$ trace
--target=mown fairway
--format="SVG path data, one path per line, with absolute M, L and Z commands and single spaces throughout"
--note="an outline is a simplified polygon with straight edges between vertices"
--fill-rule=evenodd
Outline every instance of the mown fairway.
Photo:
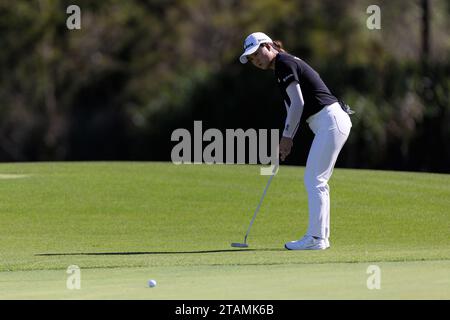
M 450 176 L 434 174 L 335 169 L 331 182 L 331 249 L 318 252 L 291 252 L 283 249 L 283 243 L 301 237 L 307 226 L 307 199 L 302 180 L 303 168 L 282 166 L 271 185 L 249 237 L 250 248 L 243 250 L 231 248 L 230 242 L 241 242 L 268 178 L 259 174 L 259 166 L 215 165 L 174 165 L 170 163 L 33 163 L 33 164 L 0 164 L 0 299 L 20 298 L 47 299 L 356 299 L 450 299 Z M 366 285 L 368 265 L 378 265 L 381 271 L 381 290 L 369 290 Z M 66 289 L 67 269 L 72 264 L 81 268 L 81 290 Z M 157 288 L 146 288 L 148 278 L 158 280 Z

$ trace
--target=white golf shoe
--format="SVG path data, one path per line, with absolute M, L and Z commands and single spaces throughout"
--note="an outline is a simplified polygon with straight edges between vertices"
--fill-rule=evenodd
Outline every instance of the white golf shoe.
M 302 239 L 296 241 L 292 241 L 285 244 L 285 248 L 289 250 L 322 250 L 326 249 L 330 246 L 328 240 L 319 238 L 317 239 L 309 235 L 305 235 Z

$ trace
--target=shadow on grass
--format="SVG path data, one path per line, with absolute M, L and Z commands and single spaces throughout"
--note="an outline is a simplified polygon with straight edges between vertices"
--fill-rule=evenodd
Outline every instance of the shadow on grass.
M 93 256 L 100 255 L 153 255 L 176 254 L 196 254 L 213 253 L 236 252 L 262 251 L 285 251 L 285 249 L 224 249 L 222 250 L 213 250 L 191 251 L 164 251 L 142 252 L 91 252 L 69 253 L 43 253 L 35 254 L 35 256 L 63 256 L 84 255 L 95 255 Z

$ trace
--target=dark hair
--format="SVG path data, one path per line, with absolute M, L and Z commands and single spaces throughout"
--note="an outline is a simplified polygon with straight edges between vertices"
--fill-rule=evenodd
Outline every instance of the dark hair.
M 286 51 L 283 46 L 282 42 L 279 40 L 273 40 L 273 43 L 270 45 L 277 50 L 277 51 L 286 53 Z

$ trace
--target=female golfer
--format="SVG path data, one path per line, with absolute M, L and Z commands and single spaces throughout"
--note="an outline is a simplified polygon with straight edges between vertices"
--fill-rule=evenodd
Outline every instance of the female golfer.
M 279 41 L 272 41 L 265 33 L 257 32 L 249 35 L 244 42 L 244 52 L 240 57 L 240 62 L 244 64 L 249 61 L 255 66 L 264 70 L 272 69 L 283 97 L 287 112 L 284 130 L 279 146 L 280 157 L 283 162 L 288 155 L 293 145 L 293 139 L 298 129 L 301 118 L 305 119 L 315 136 L 310 149 L 306 165 L 304 181 L 308 195 L 309 219 L 309 225 L 305 236 L 298 240 L 286 243 L 285 248 L 291 250 L 317 250 L 330 248 L 329 240 L 330 232 L 330 199 L 328 182 L 330 178 L 339 153 L 348 137 L 352 126 L 349 114 L 352 112 L 349 107 L 333 96 L 316 71 L 309 66 L 306 62 L 286 52 Z

